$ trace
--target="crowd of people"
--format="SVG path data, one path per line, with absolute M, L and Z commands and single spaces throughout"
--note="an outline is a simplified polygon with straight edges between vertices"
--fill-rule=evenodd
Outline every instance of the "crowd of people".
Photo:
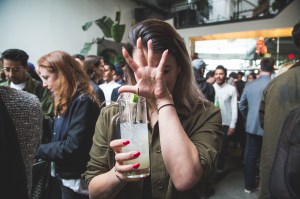
M 232 73 L 227 76 L 227 69 L 222 65 L 218 65 L 214 71 L 205 72 L 207 64 L 197 56 L 190 57 L 183 39 L 171 25 L 160 20 L 150 19 L 136 24 L 129 32 L 127 45 L 121 50 L 127 64 L 122 63 L 115 65 L 107 61 L 103 56 L 72 54 L 59 50 L 48 53 L 40 57 L 35 66 L 29 62 L 29 56 L 25 51 L 18 49 L 7 49 L 1 55 L 2 72 L 0 86 L 0 105 L 1 153 L 5 163 L 3 168 L 8 181 L 4 187 L 5 192 L 13 198 L 80 199 L 93 198 L 164 198 L 168 199 L 185 198 L 207 198 L 214 193 L 212 186 L 222 180 L 227 161 L 229 141 L 234 137 L 242 148 L 242 157 L 244 166 L 245 192 L 250 193 L 259 190 L 259 199 L 276 198 L 269 190 L 271 171 L 282 126 L 288 113 L 300 105 L 299 62 L 294 63 L 277 77 L 272 79 L 275 63 L 271 57 L 261 58 L 259 74 L 251 73 L 243 80 L 244 72 Z M 118 95 L 125 92 L 130 92 L 146 98 L 147 103 L 150 168 L 150 176 L 134 179 L 126 177 L 125 173 L 138 169 L 140 163 L 122 164 L 129 160 L 137 161 L 140 151 L 122 152 L 122 148 L 131 144 L 128 140 L 117 137 L 115 132 L 118 127 Z M 292 34 L 296 47 L 300 48 L 300 22 L 294 26 Z M 45 163 L 43 172 L 35 173 L 41 162 Z M 35 182 L 42 179 L 42 185 Z
M 284 63 L 275 76 L 274 73 L 275 61 L 270 57 L 261 58 L 259 74 L 252 72 L 248 74 L 245 81 L 242 80 L 244 72 L 232 72 L 227 76 L 227 69 L 220 65 L 213 71 L 208 71 L 206 75 L 206 82 L 202 80 L 206 64 L 196 56 L 194 55 L 192 65 L 195 71 L 195 77 L 199 86 L 206 98 L 209 99 L 209 94 L 214 92 L 207 92 L 208 88 L 207 83 L 213 84 L 215 95 L 214 101 L 215 105 L 221 109 L 223 132 L 222 143 L 220 153 L 218 157 L 217 172 L 212 180 L 213 183 L 220 181 L 223 175 L 225 162 L 228 150 L 228 139 L 233 138 L 241 148 L 242 152 L 242 163 L 244 167 L 245 193 L 251 193 L 255 191 L 259 191 L 258 198 L 262 199 L 273 198 L 297 198 L 300 196 L 298 191 L 295 190 L 296 182 L 288 179 L 288 175 L 292 175 L 299 176 L 299 172 L 285 173 L 280 182 L 277 183 L 287 184 L 286 187 L 294 187 L 289 189 L 282 189 L 273 193 L 269 190 L 276 190 L 270 186 L 276 184 L 269 181 L 276 179 L 270 177 L 272 168 L 279 163 L 273 162 L 276 152 L 279 153 L 277 147 L 280 136 L 285 119 L 290 112 L 296 112 L 297 105 L 300 105 L 299 91 L 300 87 L 297 82 L 299 78 L 298 67 L 300 61 Z M 299 51 L 300 43 L 300 22 L 293 27 L 292 36 L 295 46 Z M 295 119 L 293 125 L 296 126 L 298 120 Z M 282 194 L 275 196 L 280 190 Z

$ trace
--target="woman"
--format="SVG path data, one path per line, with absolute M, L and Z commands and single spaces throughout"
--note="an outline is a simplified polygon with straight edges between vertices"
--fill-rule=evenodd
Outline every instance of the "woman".
M 159 20 L 146 20 L 133 27 L 130 33 L 127 49 L 123 49 L 123 54 L 129 66 L 128 84 L 121 87 L 118 92 L 133 92 L 147 98 L 148 106 L 148 117 L 151 125 L 149 130 L 151 173 L 147 178 L 135 180 L 127 179 L 123 173 L 136 169 L 138 162 L 131 165 L 122 165 L 123 161 L 135 158 L 139 152 L 122 153 L 122 148 L 129 144 L 127 139 L 115 139 L 116 119 L 118 112 L 118 107 L 113 105 L 103 108 L 97 123 L 92 148 L 90 152 L 91 159 L 87 167 L 85 177 L 89 187 L 90 198 L 173 198 L 201 198 L 203 193 L 202 187 L 214 170 L 216 158 L 220 147 L 221 125 L 221 118 L 219 110 L 206 100 L 198 89 L 193 75 L 190 58 L 182 38 L 171 25 Z
M 36 157 L 45 160 L 51 161 L 51 178 L 53 190 L 50 192 L 53 194 L 52 198 L 72 199 L 76 198 L 88 198 L 87 187 L 85 183 L 81 178 L 81 174 L 86 170 L 86 165 L 89 159 L 89 151 L 91 147 L 96 121 L 99 115 L 99 102 L 89 82 L 88 77 L 75 59 L 67 53 L 62 51 L 55 51 L 45 55 L 38 60 L 38 72 L 43 82 L 43 86 L 49 89 L 52 93 L 54 97 L 54 106 L 55 116 L 53 122 L 52 133 L 52 139 L 51 143 L 39 145 Z
M 88 75 L 93 83 L 98 85 L 102 83 L 102 78 L 104 67 L 104 62 L 103 57 L 102 57 L 95 55 L 88 55 L 85 59 L 83 63 L 83 67 L 85 71 Z
M 99 86 L 98 83 L 101 78 L 102 78 L 102 74 L 104 69 L 104 62 L 102 57 L 94 55 L 88 55 L 85 59 L 83 63 L 83 68 L 85 72 L 86 72 L 90 79 L 90 83 L 91 83 L 96 93 L 101 104 L 103 104 L 105 107 L 105 98 L 104 94 L 102 90 Z

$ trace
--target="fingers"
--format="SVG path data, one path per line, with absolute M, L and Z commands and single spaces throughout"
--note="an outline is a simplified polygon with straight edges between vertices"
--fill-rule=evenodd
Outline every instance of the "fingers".
M 161 59 L 158 65 L 157 69 L 162 73 L 164 72 L 164 66 L 166 62 L 168 55 L 168 50 L 165 50 L 162 55 Z
M 127 92 L 134 93 L 138 94 L 138 86 L 137 85 L 133 86 L 125 85 L 123 86 L 118 89 L 118 93 L 119 93 Z
M 110 146 L 111 148 L 122 147 L 127 145 L 131 142 L 129 140 L 123 139 L 115 139 L 117 140 L 113 140 L 110 142 Z
M 127 63 L 132 70 L 135 71 L 138 69 L 138 65 L 131 57 L 125 48 L 122 48 L 122 53 Z
M 117 139 L 115 140 L 114 140 L 110 142 L 110 146 L 115 152 L 120 153 L 122 151 L 122 147 L 123 147 L 129 144 L 130 142 L 129 140 L 123 139 Z
M 148 49 L 148 57 L 147 55 L 148 61 L 148 65 L 150 66 L 154 66 L 155 63 L 153 57 L 154 52 L 153 51 L 153 44 L 151 38 L 150 41 L 149 39 L 147 43 Z
M 118 139 L 110 142 L 110 147 L 116 152 L 115 159 L 117 162 L 121 162 L 138 158 L 140 156 L 140 152 L 139 151 L 135 151 L 125 152 L 123 153 L 121 149 L 127 145 L 130 144 L 130 141 L 125 139 Z
M 123 182 L 127 181 L 129 182 L 138 181 L 142 179 L 143 179 L 143 177 L 139 178 L 127 178 L 125 174 L 126 172 L 130 172 L 138 168 L 133 168 L 141 165 L 139 163 L 126 165 L 121 165 L 116 162 L 115 167 L 113 169 L 116 176 L 118 180 L 118 181 Z
M 111 147 L 115 150 L 117 149 L 115 157 L 116 163 L 115 162 L 114 172 L 117 178 L 120 182 L 123 182 L 124 180 L 129 181 L 136 181 L 141 179 L 143 178 L 135 179 L 128 179 L 124 174 L 124 173 L 136 170 L 137 169 L 140 167 L 140 163 L 138 162 L 133 161 L 133 163 L 129 164 L 123 164 L 124 160 L 125 161 L 133 160 L 139 157 L 141 153 L 138 151 L 134 151 L 123 153 L 120 149 L 125 146 L 131 143 L 127 140 L 121 139 L 117 139 L 119 140 L 114 140 L 110 142 L 110 147 Z
M 135 52 L 136 52 L 137 56 L 136 60 L 133 60 L 133 59 L 129 54 L 125 48 L 122 48 L 122 53 L 126 61 L 130 67 L 134 72 L 138 69 L 139 66 L 146 66 L 148 65 L 147 62 L 144 52 L 144 50 L 142 44 L 142 40 L 143 39 L 139 38 L 137 40 Z
M 129 172 L 135 169 L 139 169 L 138 168 L 140 165 L 140 163 L 135 163 L 131 164 L 125 165 L 116 164 L 115 166 L 115 170 L 121 173 Z
M 145 57 L 144 50 L 142 44 L 142 40 L 140 36 L 137 40 L 137 45 L 136 43 L 137 47 L 136 49 L 137 57 L 137 64 L 140 66 L 145 66 L 149 65 L 147 63 L 147 61 Z
M 138 151 L 130 151 L 132 152 L 122 153 L 118 153 L 115 155 L 115 159 L 117 162 L 121 162 L 134 159 L 138 158 L 140 156 L 140 152 Z

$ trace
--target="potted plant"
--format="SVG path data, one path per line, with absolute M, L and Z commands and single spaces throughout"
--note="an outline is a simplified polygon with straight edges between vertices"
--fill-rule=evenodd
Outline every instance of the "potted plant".
M 91 49 L 92 46 L 96 44 L 97 46 L 97 55 L 103 56 L 105 60 L 110 62 L 114 64 L 117 64 L 120 60 L 122 56 L 121 55 L 122 43 L 121 43 L 125 30 L 126 25 L 124 24 L 120 24 L 121 11 L 116 11 L 115 21 L 113 21 L 110 17 L 104 16 L 94 21 L 92 21 L 85 23 L 82 27 L 83 31 L 87 31 L 94 23 L 101 29 L 104 35 L 102 38 L 95 38 L 90 42 L 85 43 L 79 54 L 86 56 Z M 108 40 L 105 38 L 110 38 L 113 40 Z

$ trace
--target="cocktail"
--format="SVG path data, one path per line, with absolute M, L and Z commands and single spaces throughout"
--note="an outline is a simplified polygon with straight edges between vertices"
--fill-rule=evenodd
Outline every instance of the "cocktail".
M 139 178 L 148 176 L 150 173 L 149 150 L 148 131 L 147 114 L 146 99 L 142 97 L 132 93 L 122 93 L 119 98 L 119 111 L 120 125 L 121 139 L 128 139 L 131 143 L 123 148 L 123 152 L 140 151 L 140 156 L 136 159 L 123 162 L 123 164 L 129 164 L 140 163 L 139 168 L 125 174 L 129 178 Z

